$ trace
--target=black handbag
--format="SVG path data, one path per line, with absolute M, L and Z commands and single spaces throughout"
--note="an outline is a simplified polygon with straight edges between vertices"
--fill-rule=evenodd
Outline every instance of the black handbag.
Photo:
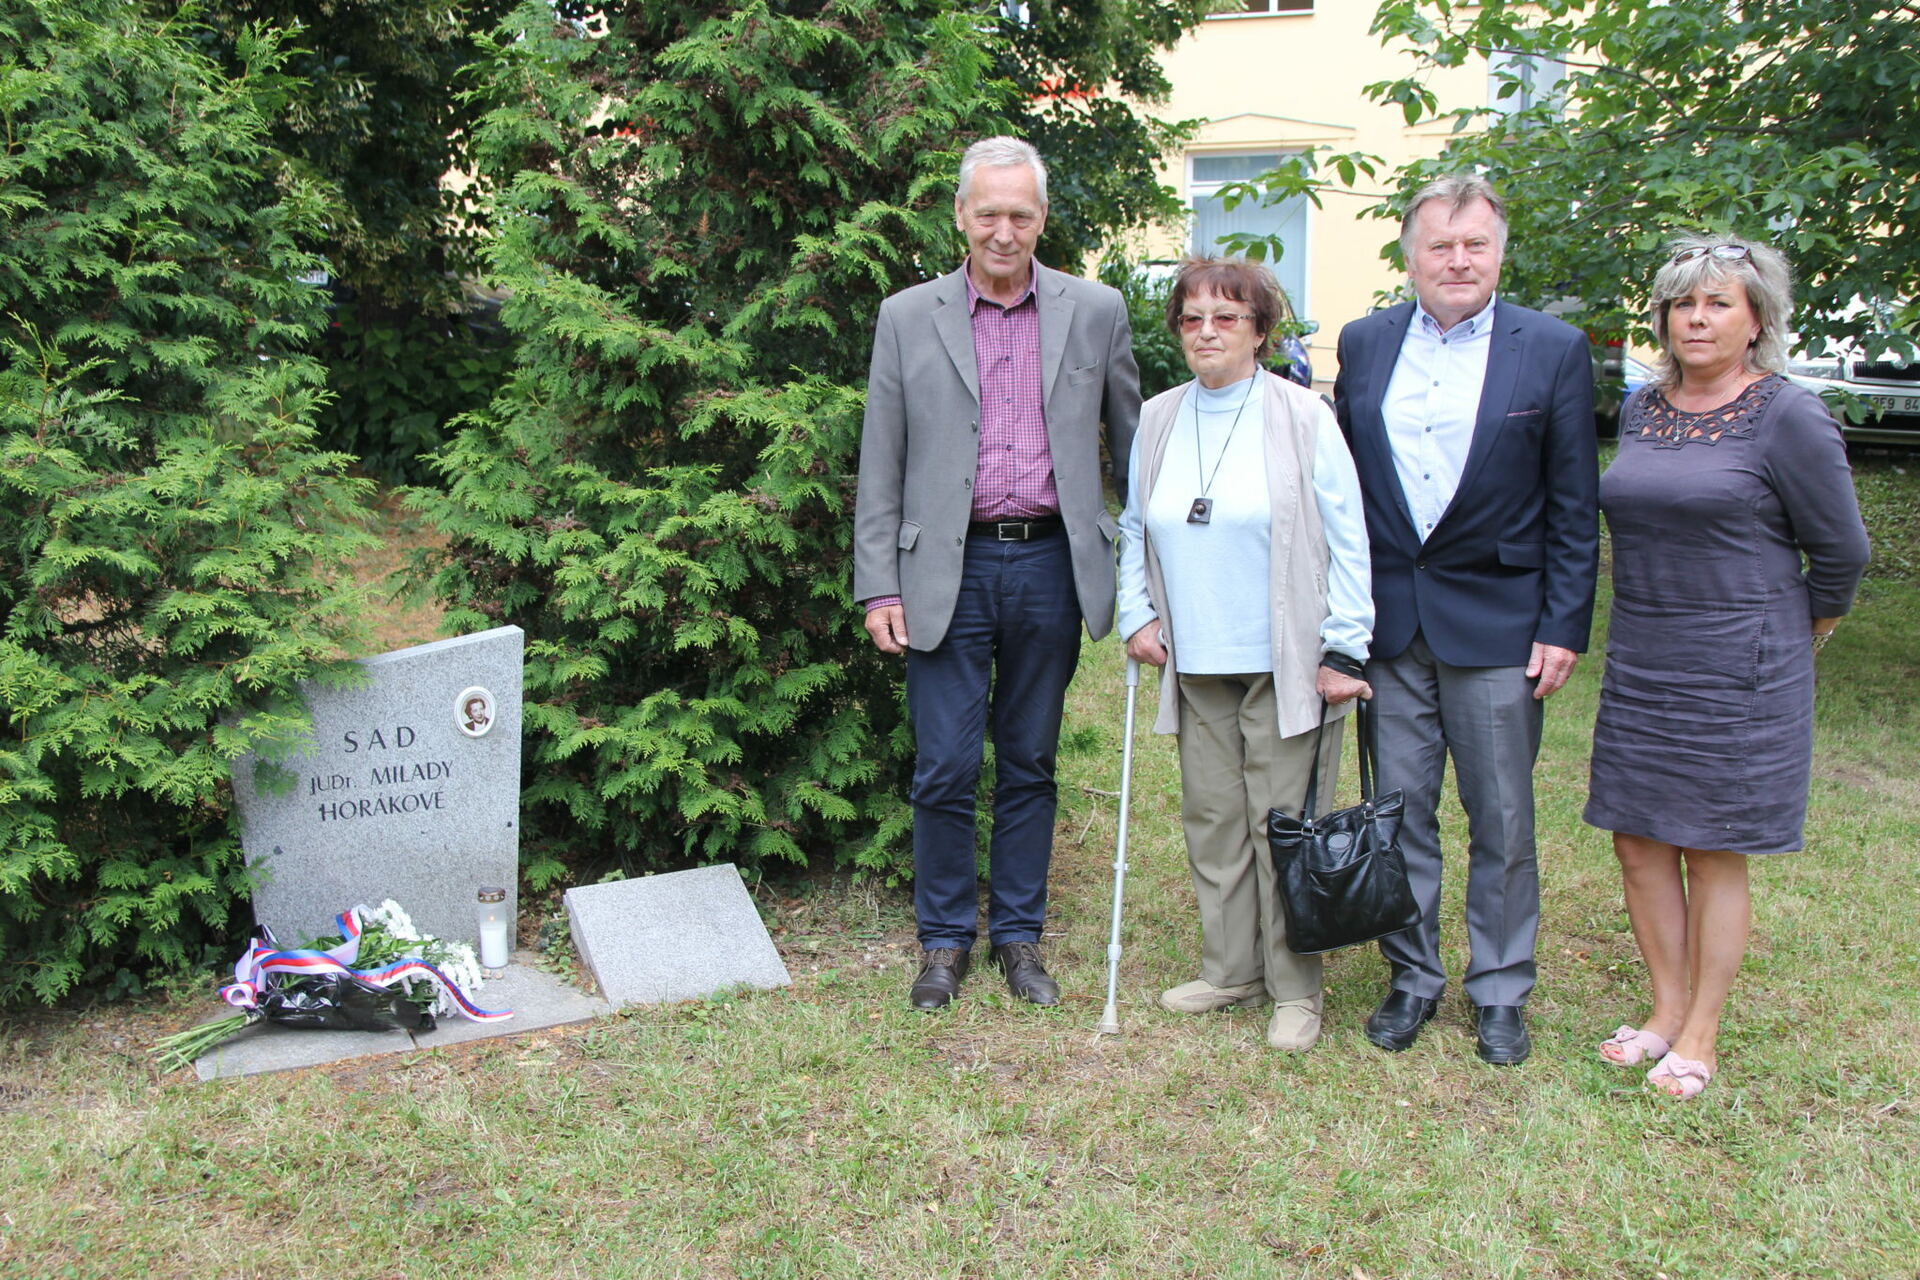
M 1298 818 L 1277 807 L 1268 812 L 1268 844 L 1275 867 L 1290 949 L 1299 954 L 1322 953 L 1384 937 L 1413 927 L 1421 921 L 1397 842 L 1404 809 L 1404 796 L 1397 790 L 1377 798 L 1374 794 L 1374 750 L 1372 713 L 1363 700 L 1354 710 L 1362 804 L 1315 817 L 1318 761 L 1327 708 L 1323 700 L 1321 724 L 1314 741 L 1314 753 L 1304 805 Z

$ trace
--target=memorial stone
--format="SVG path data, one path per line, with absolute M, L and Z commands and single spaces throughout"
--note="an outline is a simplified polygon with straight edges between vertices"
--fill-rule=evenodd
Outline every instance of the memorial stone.
M 574 945 L 612 1006 L 700 999 L 732 986 L 770 988 L 790 985 L 790 978 L 734 865 L 721 865 L 574 888 L 565 894 Z
M 254 754 L 236 761 L 233 772 L 247 861 L 262 882 L 252 895 L 256 919 L 272 928 L 280 943 L 291 946 L 331 930 L 334 914 L 354 905 L 397 899 L 422 932 L 452 940 L 477 941 L 476 893 L 485 885 L 505 887 L 507 920 L 517 918 L 523 631 L 510 626 L 382 654 L 358 662 L 367 679 L 356 688 L 304 687 L 314 724 L 310 749 L 267 761 Z

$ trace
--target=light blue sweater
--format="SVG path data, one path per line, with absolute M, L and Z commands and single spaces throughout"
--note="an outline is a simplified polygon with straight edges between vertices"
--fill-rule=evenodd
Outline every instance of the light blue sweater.
M 1120 521 L 1124 539 L 1118 582 L 1118 630 L 1126 638 L 1157 616 L 1146 590 L 1144 535 L 1151 538 L 1163 570 L 1176 645 L 1176 670 L 1188 674 L 1245 674 L 1273 669 L 1268 597 L 1271 530 L 1263 445 L 1264 398 L 1249 378 L 1215 390 L 1194 383 L 1179 409 L 1146 512 L 1139 509 L 1141 451 L 1136 449 L 1130 461 L 1130 501 Z M 1312 485 L 1329 550 L 1328 615 L 1320 630 L 1323 647 L 1365 661 L 1374 617 L 1364 520 L 1356 471 L 1337 430 L 1323 429 L 1316 435 Z M 1213 503 L 1208 524 L 1189 524 L 1188 514 L 1202 491 Z

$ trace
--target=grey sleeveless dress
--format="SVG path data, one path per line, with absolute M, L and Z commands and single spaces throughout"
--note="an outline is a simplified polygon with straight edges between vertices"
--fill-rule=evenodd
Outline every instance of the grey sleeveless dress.
M 1652 387 L 1638 392 L 1624 408 L 1620 451 L 1600 481 L 1600 501 L 1610 529 L 1614 593 L 1584 819 L 1598 827 L 1697 849 L 1762 854 L 1801 849 L 1811 769 L 1814 672 L 1809 620 L 1847 613 L 1869 552 L 1839 428 L 1818 398 L 1777 376 L 1767 376 L 1722 408 L 1696 414 L 1676 410 Z

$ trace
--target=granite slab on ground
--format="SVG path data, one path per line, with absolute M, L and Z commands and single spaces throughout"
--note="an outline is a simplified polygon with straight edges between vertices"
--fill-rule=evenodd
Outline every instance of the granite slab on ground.
M 379 1032 L 299 1030 L 259 1023 L 198 1059 L 194 1067 L 201 1081 L 310 1067 L 361 1057 L 434 1048 L 590 1020 L 612 1009 L 606 1000 L 580 991 L 551 974 L 522 963 L 513 963 L 495 977 L 490 977 L 475 998 L 483 1008 L 512 1008 L 513 1018 L 480 1024 L 455 1016 L 441 1020 L 433 1032 L 383 1031 Z
M 631 1003 L 658 1003 L 704 998 L 726 988 L 742 986 L 764 989 L 791 985 L 791 979 L 734 865 L 720 865 L 580 887 L 564 894 L 575 947 L 608 1000 L 616 1007 Z
M 382 654 L 356 663 L 363 680 L 352 688 L 303 685 L 314 736 L 303 750 L 268 759 L 252 754 L 235 761 L 233 776 L 248 863 L 264 880 L 253 895 L 254 914 L 288 946 L 330 931 L 332 916 L 353 906 L 397 899 L 424 933 L 472 942 L 477 935 L 476 890 L 485 885 L 506 890 L 506 920 L 513 922 L 517 908 L 523 632 L 510 626 Z

